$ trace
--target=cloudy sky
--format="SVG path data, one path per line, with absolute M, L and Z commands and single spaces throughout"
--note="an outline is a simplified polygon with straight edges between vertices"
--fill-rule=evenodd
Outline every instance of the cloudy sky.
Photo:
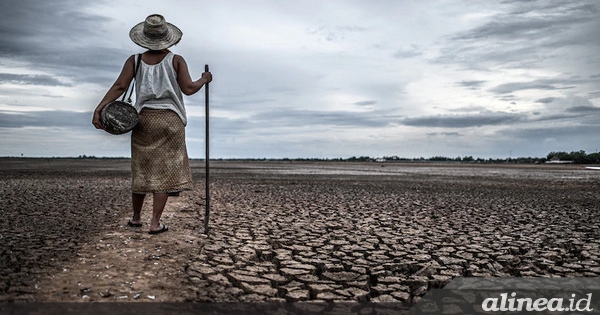
M 584 150 L 590 154 L 600 148 L 600 3 L 594 0 L 546 1 L 478 1 L 464 0 L 410 1 L 306 0 L 140 1 L 66 0 L 62 1 L 6 0 L 0 2 L 0 156 L 129 156 L 129 135 L 113 136 L 92 127 L 92 111 L 114 81 L 128 56 L 143 51 L 129 40 L 128 31 L 149 14 L 159 13 L 183 31 L 182 41 L 171 50 L 185 57 L 193 77 L 198 78 L 208 63 L 215 79 L 210 86 L 211 158 L 266 158 L 381 156 L 419 157 L 448 156 L 501 157 L 544 156 L 551 151 Z M 186 130 L 189 155 L 194 158 L 204 157 L 204 92 L 185 98 L 189 118 Z

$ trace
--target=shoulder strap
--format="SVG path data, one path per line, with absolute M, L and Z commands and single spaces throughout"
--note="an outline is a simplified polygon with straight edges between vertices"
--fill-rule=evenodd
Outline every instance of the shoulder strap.
M 135 84 L 135 80 L 141 61 L 142 54 L 138 54 L 137 56 L 137 60 L 134 59 L 134 73 L 132 82 L 131 86 L 131 90 L 130 92 L 128 86 L 128 90 L 123 94 L 122 101 L 124 101 L 127 93 L 129 91 L 129 94 L 127 101 L 129 103 L 131 103 L 131 97 L 134 90 Z

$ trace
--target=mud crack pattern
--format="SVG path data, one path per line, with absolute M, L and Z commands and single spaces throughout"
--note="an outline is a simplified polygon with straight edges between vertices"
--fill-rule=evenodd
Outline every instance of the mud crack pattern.
M 298 174 L 264 171 L 274 166 L 258 163 L 216 162 L 212 186 L 210 236 L 203 235 L 204 189 L 202 163 L 192 163 L 195 189 L 169 201 L 163 219 L 171 230 L 155 237 L 147 234 L 151 205 L 151 197 L 145 206 L 142 217 L 144 228 L 130 228 L 125 224 L 130 214 L 127 161 L 100 161 L 90 164 L 63 161 L 63 164 L 18 166 L 3 169 L 1 195 L 2 213 L 0 247 L 0 296 L 2 300 L 51 301 L 342 301 L 415 302 L 430 289 L 442 287 L 455 277 L 595 277 L 600 275 L 598 229 L 599 177 L 576 168 L 518 167 L 493 166 L 434 170 L 397 165 L 392 175 L 364 175 Z M 351 164 L 343 167 L 376 169 L 371 165 Z M 286 170 L 307 166 L 286 164 Z

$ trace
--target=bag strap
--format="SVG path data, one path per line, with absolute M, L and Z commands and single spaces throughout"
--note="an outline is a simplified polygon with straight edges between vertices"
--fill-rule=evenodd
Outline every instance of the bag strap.
M 128 90 L 129 92 L 129 95 L 127 101 L 129 103 L 131 103 L 131 97 L 134 90 L 135 84 L 135 80 L 141 61 L 142 54 L 138 54 L 137 57 L 137 62 L 134 58 L 134 73 L 132 82 L 131 87 L 131 91 L 129 91 L 129 85 L 128 88 L 124 94 L 123 93 L 122 101 L 125 101 L 125 95 L 126 97 Z

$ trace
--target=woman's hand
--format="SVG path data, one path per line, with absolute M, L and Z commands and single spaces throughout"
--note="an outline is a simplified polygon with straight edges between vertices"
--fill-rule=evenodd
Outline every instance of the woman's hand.
M 96 110 L 94 113 L 92 123 L 97 129 L 104 129 L 100 121 L 100 111 Z
M 205 82 L 205 84 L 210 83 L 212 80 L 212 73 L 210 72 L 204 72 L 202 75 L 201 80 L 202 78 Z

